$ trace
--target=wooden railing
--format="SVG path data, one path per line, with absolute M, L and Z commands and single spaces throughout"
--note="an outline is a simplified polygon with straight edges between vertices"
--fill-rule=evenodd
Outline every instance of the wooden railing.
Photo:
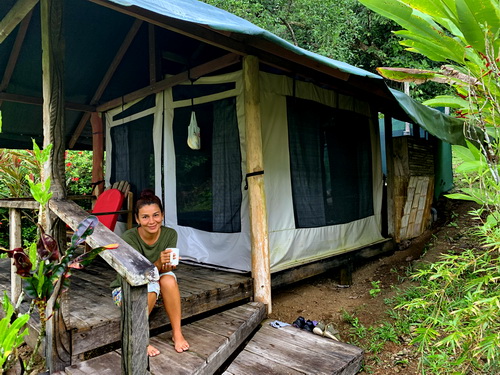
M 100 254 L 102 258 L 122 276 L 122 294 L 123 298 L 121 310 L 122 352 L 122 374 L 148 374 L 148 359 L 146 349 L 149 339 L 149 332 L 147 302 L 147 283 L 154 278 L 154 266 L 143 256 L 132 248 L 118 236 L 100 223 L 99 223 L 92 234 L 86 238 L 86 242 L 93 248 L 114 243 L 120 244 L 117 249 L 105 251 Z M 39 209 L 38 203 L 32 200 L 18 199 L 20 200 L 9 199 L 0 201 L 0 208 L 9 208 L 10 248 L 21 247 L 21 209 Z M 80 222 L 90 215 L 73 202 L 68 200 L 56 200 L 52 199 L 49 203 L 49 209 L 75 231 Z M 12 270 L 12 296 L 19 296 L 21 288 L 20 278 Z M 46 358 L 49 364 L 58 359 Z M 56 366 L 51 366 L 62 370 L 63 364 Z M 46 347 L 52 347 L 53 343 L 46 342 Z M 62 319 L 62 316 L 56 315 L 52 319 Z M 66 310 L 61 306 L 61 311 Z

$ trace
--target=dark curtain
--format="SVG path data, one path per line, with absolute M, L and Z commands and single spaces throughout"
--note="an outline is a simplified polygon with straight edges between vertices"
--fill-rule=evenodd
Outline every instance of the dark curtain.
M 312 101 L 288 97 L 287 106 L 292 191 L 296 228 L 316 227 L 351 222 L 373 214 L 372 176 L 372 160 L 370 134 L 368 118 L 351 112 L 336 110 L 332 108 Z
M 139 119 L 111 128 L 112 147 L 113 151 L 112 160 L 111 183 L 122 180 L 129 181 L 135 200 L 139 197 L 141 191 L 147 188 L 154 189 L 154 160 L 153 137 L 153 115 L 149 115 Z
M 228 98 L 230 99 L 221 100 L 214 102 L 213 110 L 214 116 L 213 125 L 212 148 L 212 180 L 213 202 L 213 231 L 231 233 L 241 231 L 241 225 L 240 214 L 242 197 L 241 186 L 242 177 L 241 172 L 241 158 L 239 136 L 237 123 L 236 106 L 235 98 Z
M 235 97 L 188 107 L 176 108 L 174 112 L 173 129 L 176 164 L 177 214 L 178 224 L 206 231 L 230 233 L 241 231 L 241 224 L 240 213 L 242 197 L 241 188 L 241 155 L 235 103 Z M 187 144 L 187 131 L 192 110 L 196 113 L 197 123 L 200 129 L 201 137 L 201 149 L 197 150 L 190 149 Z
M 322 158 L 323 148 L 321 134 L 318 130 L 325 119 L 324 109 L 314 102 L 288 97 L 287 102 L 287 111 L 289 131 L 289 141 L 292 187 L 295 221 L 297 227 L 316 227 L 326 225 L 324 194 L 323 188 L 324 184 L 324 178 Z M 304 106 L 309 109 L 305 110 Z
M 338 125 L 325 131 L 327 145 L 331 185 L 331 205 L 327 205 L 328 224 L 338 224 L 350 222 L 373 214 L 372 173 L 372 164 L 370 134 L 368 118 L 351 113 L 338 113 L 335 121 Z M 346 127 L 342 124 L 351 124 Z

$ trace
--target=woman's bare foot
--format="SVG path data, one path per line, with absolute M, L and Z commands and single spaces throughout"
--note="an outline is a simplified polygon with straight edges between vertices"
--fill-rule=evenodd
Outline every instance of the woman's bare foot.
M 147 353 L 149 357 L 154 357 L 160 354 L 160 351 L 158 349 L 151 345 L 148 345 L 147 349 Z
M 172 341 L 174 342 L 174 347 L 177 352 L 180 353 L 188 350 L 190 346 L 189 345 L 189 344 L 185 339 L 181 333 L 178 334 L 172 337 Z

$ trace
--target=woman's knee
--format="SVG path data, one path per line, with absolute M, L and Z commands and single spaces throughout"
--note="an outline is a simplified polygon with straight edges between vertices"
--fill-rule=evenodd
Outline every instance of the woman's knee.
M 159 281 L 161 290 L 166 289 L 178 288 L 176 279 L 174 276 L 170 275 L 165 275 L 161 277 Z

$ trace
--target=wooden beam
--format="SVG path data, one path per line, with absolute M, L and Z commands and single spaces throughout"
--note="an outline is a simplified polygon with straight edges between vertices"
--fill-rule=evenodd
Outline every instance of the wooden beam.
M 161 76 L 160 71 L 161 73 L 160 64 L 161 60 L 159 59 L 159 55 L 157 49 L 155 26 L 151 24 L 148 24 L 148 38 L 149 44 L 148 48 L 149 56 L 149 68 L 150 84 L 153 84 L 157 82 Z
M 107 245 L 111 243 L 116 243 L 120 246 L 118 251 L 104 251 L 99 255 L 124 278 L 130 285 L 135 286 L 143 285 L 150 281 L 149 276 L 153 274 L 154 266 L 141 254 L 129 245 L 117 235 L 104 226 L 102 223 L 98 223 L 92 234 L 86 238 L 86 242 L 93 248 Z M 70 226 L 73 230 L 77 229 L 80 222 L 90 215 L 74 202 L 67 200 L 55 200 L 53 199 L 49 201 L 49 207 L 62 221 Z
M 6 39 L 15 28 L 26 16 L 33 8 L 38 2 L 38 0 L 18 0 L 11 9 L 0 22 L 0 45 Z
M 19 209 L 11 208 L 9 211 L 9 245 L 10 249 L 22 247 L 21 224 L 21 212 Z M 20 276 L 16 272 L 17 270 L 14 264 L 14 258 L 11 261 L 11 300 L 14 305 L 16 305 L 18 299 L 21 294 L 22 290 L 22 281 Z
M 65 149 L 64 134 L 64 67 L 63 0 L 40 0 L 41 30 L 42 58 L 43 123 L 44 149 L 50 144 L 52 148 L 48 159 L 43 166 L 42 182 L 50 178 L 52 195 L 53 199 L 64 199 L 66 195 L 64 153 Z M 61 298 L 59 309 L 53 311 L 49 303 L 47 314 L 53 317 L 47 321 L 46 331 L 45 354 L 47 364 L 51 373 L 64 370 L 64 368 L 71 364 L 71 353 L 67 350 L 70 339 L 69 334 L 66 328 L 63 315 L 66 308 L 67 298 Z M 46 232 L 56 240 L 62 252 L 66 249 L 66 236 L 65 225 L 46 207 L 42 207 L 40 221 Z
M 264 171 L 262 145 L 259 70 L 259 60 L 254 56 L 246 56 L 243 61 L 243 73 L 246 140 L 247 171 L 250 218 L 250 236 L 251 244 L 252 276 L 254 280 L 254 300 L 267 305 L 268 313 L 272 313 L 271 296 L 271 283 L 268 227 L 266 201 L 264 185 Z
M 388 221 L 387 226 L 388 236 L 394 237 L 396 233 L 395 232 L 395 221 L 398 219 L 394 216 L 396 215 L 394 203 L 394 187 L 395 189 L 394 164 L 393 139 L 392 134 L 392 118 L 388 114 L 384 114 L 385 145 L 386 151 L 386 166 L 387 174 L 386 178 L 387 190 L 387 219 Z
M 140 20 L 135 20 L 117 52 L 107 71 L 101 81 L 89 104 L 93 106 L 99 101 L 103 94 L 111 79 L 122 60 L 125 54 L 136 35 L 143 22 Z M 84 128 L 90 118 L 90 112 L 94 111 L 87 111 L 82 117 L 76 128 L 74 133 L 69 142 L 69 148 L 72 149 L 76 143 Z
M 4 101 L 22 103 L 26 104 L 39 105 L 43 105 L 43 98 L 34 97 L 30 96 L 0 92 L 0 101 Z M 96 108 L 95 106 L 69 102 L 65 102 L 64 107 L 67 111 L 68 110 L 83 112 L 95 112 Z
M 96 183 L 104 180 L 103 170 L 104 156 L 104 135 L 102 119 L 97 112 L 91 113 L 92 137 L 93 156 L 92 177 L 92 183 Z M 99 196 L 104 190 L 104 181 L 95 186 L 93 191 L 95 196 Z
M 32 11 L 30 11 L 22 21 L 20 26 L 10 55 L 7 64 L 2 80 L 0 84 L 0 92 L 4 91 L 8 86 L 14 71 L 26 34 L 32 15 Z M 2 104 L 2 100 L 0 100 L 0 108 Z
M 134 287 L 122 280 L 121 284 L 122 290 L 122 297 L 121 314 L 122 320 L 121 324 L 122 338 L 122 351 L 121 374 L 130 374 L 145 375 L 150 373 L 147 370 L 149 366 L 147 351 L 146 349 L 149 342 L 148 303 L 148 294 L 146 285 Z
M 240 62 L 240 56 L 235 54 L 229 54 L 193 68 L 189 71 L 183 72 L 165 79 L 154 84 L 135 91 L 118 98 L 112 100 L 97 107 L 97 112 L 103 112 L 134 100 L 142 98 L 152 94 L 160 92 L 168 88 L 189 80 L 189 78 L 195 79 L 223 68 L 234 64 Z

